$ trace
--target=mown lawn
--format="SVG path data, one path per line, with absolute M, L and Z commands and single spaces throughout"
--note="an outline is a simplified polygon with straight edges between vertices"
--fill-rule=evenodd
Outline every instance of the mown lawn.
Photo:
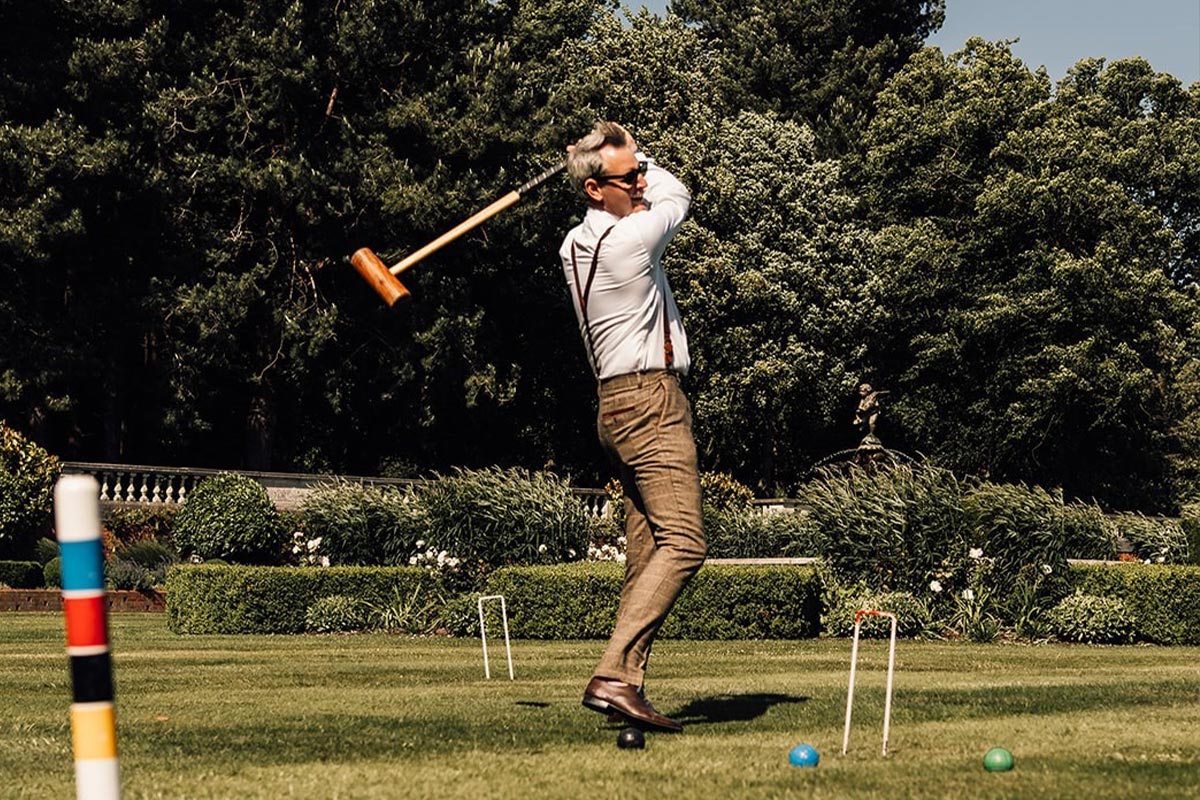
M 493 681 L 484 681 L 479 641 L 375 635 L 316 637 L 177 637 L 166 631 L 163 615 L 125 613 L 111 618 L 117 690 L 119 743 L 126 798 L 538 798 L 897 798 L 1175 798 L 1200 795 L 1200 648 L 982 645 L 902 641 L 899 645 L 890 755 L 879 757 L 885 650 L 880 642 L 864 642 L 851 754 L 839 756 L 849 655 L 849 641 L 661 642 L 654 657 L 650 695 L 658 707 L 688 723 L 681 735 L 649 734 L 645 751 L 617 750 L 616 727 L 579 705 L 579 696 L 602 642 L 515 642 L 516 682 L 507 681 L 501 646 L 493 650 Z M 0 797 L 61 798 L 73 796 L 68 710 L 70 689 L 59 614 L 0 614 Z M 989 774 L 981 768 L 982 754 L 992 745 L 1006 746 L 1017 758 L 1014 772 Z M 787 751 L 803 740 L 821 752 L 821 766 L 806 771 L 788 766 Z

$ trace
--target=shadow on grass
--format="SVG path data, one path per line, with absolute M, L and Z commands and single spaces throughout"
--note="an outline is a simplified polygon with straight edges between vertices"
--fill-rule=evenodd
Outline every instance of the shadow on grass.
M 713 724 L 749 721 L 762 716 L 774 705 L 799 703 L 807 701 L 809 697 L 770 693 L 752 693 L 754 694 L 722 695 L 693 700 L 671 716 L 683 724 Z

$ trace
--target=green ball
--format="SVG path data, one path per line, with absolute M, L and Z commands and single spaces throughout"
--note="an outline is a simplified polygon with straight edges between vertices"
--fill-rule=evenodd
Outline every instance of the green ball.
M 999 772 L 1011 770 L 1014 765 L 1014 760 L 1012 755 L 1007 749 L 1000 747 L 993 747 L 984 755 L 983 764 L 986 770 L 990 772 Z

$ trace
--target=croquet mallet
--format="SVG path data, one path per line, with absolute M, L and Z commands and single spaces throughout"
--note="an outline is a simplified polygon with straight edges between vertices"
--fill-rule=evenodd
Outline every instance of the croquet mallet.
M 523 196 L 563 170 L 566 165 L 565 159 L 478 212 L 390 268 L 386 266 L 370 248 L 361 248 L 353 254 L 350 261 L 364 279 L 371 284 L 390 307 L 399 300 L 411 294 L 398 279 L 399 274 L 447 244 L 518 202 Z

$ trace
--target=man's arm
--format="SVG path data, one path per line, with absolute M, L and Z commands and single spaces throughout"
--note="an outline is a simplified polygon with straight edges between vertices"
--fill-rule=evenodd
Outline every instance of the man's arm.
M 632 214 L 625 219 L 636 231 L 648 252 L 655 256 L 661 256 L 663 250 L 686 218 L 690 205 L 690 194 L 686 187 L 668 171 L 660 167 L 652 160 L 639 151 L 638 158 L 647 160 L 646 187 L 643 197 L 649 207 L 647 211 Z

